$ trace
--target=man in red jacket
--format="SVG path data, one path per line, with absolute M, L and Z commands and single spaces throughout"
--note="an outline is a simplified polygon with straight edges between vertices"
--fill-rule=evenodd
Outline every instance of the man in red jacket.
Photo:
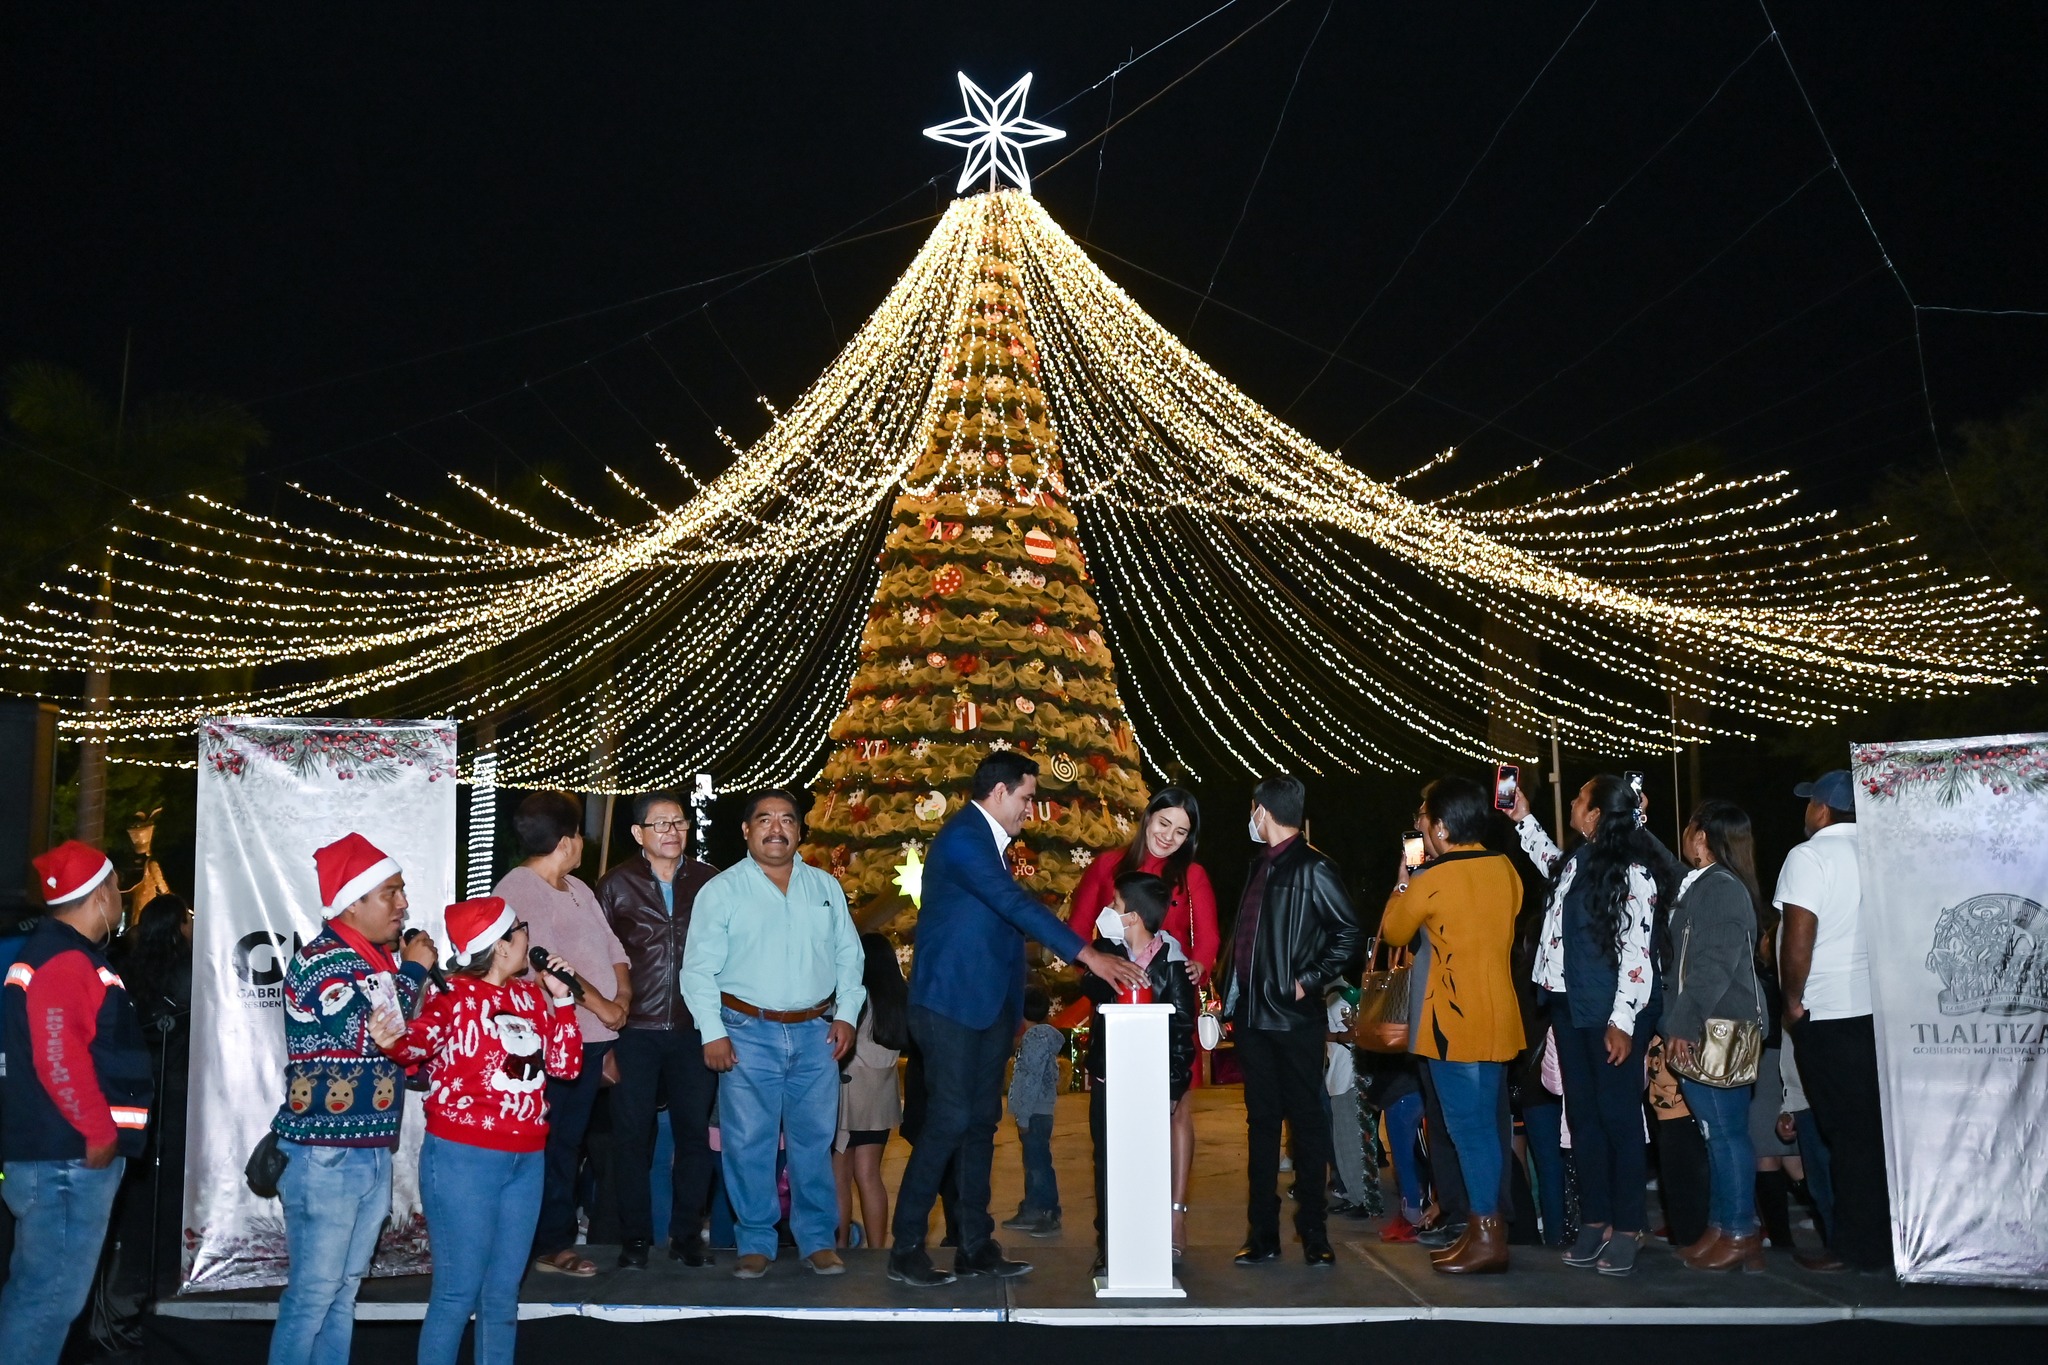
M 106 855 L 78 841 L 68 841 L 33 860 L 48 910 L 6 971 L 0 1004 L 5 1016 L 0 1059 L 0 1146 L 6 1202 L 18 1220 L 8 1281 L 0 1292 L 0 1360 L 10 1365 L 54 1365 L 90 1287 L 127 1157 L 140 1155 L 153 1099 L 148 1056 L 137 1014 L 100 946 L 120 924 L 122 902 Z

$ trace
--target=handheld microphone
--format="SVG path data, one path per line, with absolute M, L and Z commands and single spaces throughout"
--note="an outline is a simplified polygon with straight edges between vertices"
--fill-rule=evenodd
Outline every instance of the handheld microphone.
M 529 949 L 529 963 L 535 971 L 551 976 L 567 985 L 574 1000 L 579 1003 L 583 1001 L 585 994 L 584 985 L 575 975 L 555 970 L 549 963 L 549 953 L 543 948 L 536 946 Z
M 438 989 L 445 992 L 449 989 L 449 984 L 444 972 L 435 964 L 427 964 L 426 969 L 428 977 Z M 408 944 L 425 931 L 416 927 L 405 929 L 401 938 L 401 944 Z

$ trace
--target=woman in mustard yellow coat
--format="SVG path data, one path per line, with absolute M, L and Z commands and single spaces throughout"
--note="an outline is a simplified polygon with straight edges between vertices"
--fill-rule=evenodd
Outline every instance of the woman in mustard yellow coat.
M 1470 779 L 1446 776 L 1425 788 L 1417 825 L 1431 860 L 1392 893 L 1382 916 L 1381 937 L 1391 943 L 1407 943 L 1420 930 L 1430 937 L 1430 966 L 1417 1034 L 1410 1046 L 1429 1069 L 1463 1173 L 1470 1210 L 1466 1233 L 1449 1247 L 1432 1254 L 1433 1268 L 1446 1274 L 1499 1273 L 1509 1267 L 1505 1223 L 1498 1205 L 1505 1137 L 1498 1129 L 1507 1068 L 1526 1043 L 1510 968 L 1515 924 L 1522 899 L 1522 883 L 1508 857 L 1484 849 L 1480 842 L 1492 814 L 1486 789 Z

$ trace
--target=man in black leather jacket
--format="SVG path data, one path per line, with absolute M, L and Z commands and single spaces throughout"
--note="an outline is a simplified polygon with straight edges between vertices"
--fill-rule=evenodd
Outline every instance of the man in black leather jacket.
M 1330 983 L 1355 976 L 1361 965 L 1363 929 L 1336 864 L 1301 837 L 1306 790 L 1298 778 L 1281 773 L 1255 787 L 1249 833 L 1265 847 L 1255 862 L 1217 970 L 1244 1083 L 1248 1133 L 1248 1234 L 1235 1262 L 1243 1266 L 1272 1261 L 1280 1255 L 1278 1169 L 1282 1120 L 1290 1126 L 1297 1197 L 1295 1225 L 1309 1266 L 1335 1264 L 1327 1233 L 1327 1180 L 1333 1154 L 1322 1086 L 1326 1021 L 1324 994 Z
M 689 814 L 676 794 L 655 791 L 635 798 L 632 833 L 641 851 L 609 870 L 596 889 L 597 900 L 628 958 L 632 995 L 629 1016 L 614 1048 L 620 1074 L 610 1099 L 614 1136 L 614 1178 L 618 1189 L 622 1267 L 645 1267 L 652 1234 L 650 1181 L 658 1097 L 665 1094 L 674 1146 L 671 1257 L 694 1267 L 710 1264 L 698 1225 L 714 1172 L 706 1127 L 717 1081 L 703 1061 L 701 1038 L 679 991 L 679 973 L 695 897 L 717 870 L 685 856 Z

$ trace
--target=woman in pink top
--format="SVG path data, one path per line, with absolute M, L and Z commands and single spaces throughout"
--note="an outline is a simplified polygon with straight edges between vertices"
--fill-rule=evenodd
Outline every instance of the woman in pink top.
M 1216 900 L 1206 871 L 1194 860 L 1200 829 L 1199 805 L 1193 794 L 1176 786 L 1161 789 L 1148 804 L 1129 847 L 1102 853 L 1086 869 L 1072 896 L 1068 924 L 1086 941 L 1094 941 L 1098 915 L 1114 901 L 1116 879 L 1124 872 L 1143 872 L 1161 876 L 1171 889 L 1171 899 L 1160 930 L 1182 946 L 1193 983 L 1200 989 L 1214 969 L 1220 945 Z M 1185 1247 L 1184 1223 L 1194 1141 L 1191 1099 L 1184 1095 L 1174 1106 L 1172 1123 L 1173 1189 L 1173 1244 L 1177 1252 Z
M 551 1116 L 547 1140 L 543 1194 L 534 1250 L 536 1270 L 588 1279 L 598 1268 L 577 1251 L 575 1181 L 581 1148 L 617 1029 L 625 1023 L 632 998 L 627 959 L 590 887 L 574 874 L 583 859 L 582 804 L 567 792 L 536 791 L 524 798 L 513 816 L 525 861 L 502 878 L 494 890 L 529 927 L 532 942 L 567 962 L 585 989 L 575 1010 L 582 1046 L 580 1074 L 573 1080 L 551 1079 L 546 1086 Z

